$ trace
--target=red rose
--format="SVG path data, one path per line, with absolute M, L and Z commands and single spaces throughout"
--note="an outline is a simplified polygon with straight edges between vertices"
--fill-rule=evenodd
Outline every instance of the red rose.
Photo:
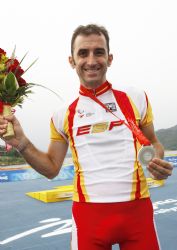
M 11 72 L 14 73 L 17 79 L 19 86 L 19 87 L 26 86 L 26 84 L 27 84 L 25 80 L 21 77 L 24 72 L 24 71 L 21 67 L 18 60 L 16 59 L 8 59 L 7 64 L 6 62 L 7 66 L 7 72 Z
M 19 80 L 24 72 L 24 71 L 21 67 L 18 60 L 17 59 L 11 60 L 13 59 L 9 59 L 7 62 L 8 67 L 7 70 L 9 72 L 13 72 L 15 75 L 18 81 L 19 81 Z M 23 82 L 25 81 L 23 80 L 22 80 Z
M 2 55 L 6 55 L 6 52 L 2 49 L 0 47 L 0 60 L 2 56 Z
M 16 78 L 22 77 L 21 76 L 24 72 L 24 71 L 20 66 L 16 69 L 11 71 L 16 75 Z
M 25 80 L 21 77 L 17 79 L 19 86 L 20 87 L 28 85 L 27 84 Z
M 0 54 L 6 55 L 6 52 L 2 49 L 0 47 Z
M 16 71 L 15 70 L 19 65 L 19 63 L 17 59 L 8 59 L 7 63 L 6 63 L 8 66 L 7 71 L 10 72 Z

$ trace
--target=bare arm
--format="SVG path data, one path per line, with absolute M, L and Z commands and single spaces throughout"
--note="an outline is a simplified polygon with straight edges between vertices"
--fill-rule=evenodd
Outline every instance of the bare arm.
M 165 179 L 172 174 L 172 172 L 173 166 L 168 162 L 164 160 L 163 161 L 164 153 L 164 149 L 162 145 L 156 136 L 154 129 L 153 123 L 151 123 L 151 124 L 145 127 L 141 127 L 141 129 L 143 133 L 149 140 L 153 146 L 155 150 L 155 156 L 152 160 L 147 167 L 149 171 L 153 176 L 156 179 Z
M 47 153 L 45 153 L 39 150 L 27 139 L 27 143 L 24 150 L 21 151 L 21 153 L 25 159 L 35 170 L 48 178 L 52 179 L 53 178 L 58 174 L 62 166 L 68 147 L 68 144 L 66 143 L 55 141 L 51 141 Z
M 157 158 L 163 159 L 164 155 L 164 149 L 162 145 L 159 141 L 155 134 L 153 123 L 151 123 L 151 124 L 145 127 L 141 127 L 141 129 L 143 133 L 149 140 L 153 146 L 155 150 L 155 154 Z
M 18 120 L 17 120 L 15 116 L 12 115 L 5 118 L 3 117 L 0 118 L 0 134 L 1 138 L 3 138 L 3 134 L 6 133 L 7 126 L 7 122 L 10 121 L 12 122 L 15 133 L 15 137 L 14 137 L 10 139 L 6 139 L 6 142 L 16 148 L 22 154 L 25 159 L 35 170 L 48 178 L 54 178 L 58 173 L 62 165 L 68 148 L 68 144 L 64 142 L 52 141 L 51 142 L 48 148 L 48 152 L 45 153 L 37 149 L 30 141 L 25 135 Z

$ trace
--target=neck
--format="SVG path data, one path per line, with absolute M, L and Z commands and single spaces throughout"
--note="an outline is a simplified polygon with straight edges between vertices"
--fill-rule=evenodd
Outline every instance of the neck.
M 106 81 L 100 85 L 98 86 L 100 87 L 95 88 L 97 87 L 92 88 L 88 88 L 81 84 L 80 87 L 80 91 L 78 92 L 82 95 L 88 96 L 88 93 L 91 93 L 96 96 L 100 95 L 104 93 L 113 87 L 111 85 L 108 81 Z
M 89 83 L 81 83 L 81 85 L 88 89 L 96 89 L 102 85 L 102 84 L 106 82 L 106 80 L 101 83 L 95 83 L 97 82 Z

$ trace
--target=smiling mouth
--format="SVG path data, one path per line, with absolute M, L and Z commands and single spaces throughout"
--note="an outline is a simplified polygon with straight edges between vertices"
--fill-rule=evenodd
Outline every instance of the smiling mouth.
M 85 68 L 84 71 L 88 73 L 95 73 L 99 71 L 100 69 L 100 67 L 96 67 L 98 68 Z
M 99 71 L 97 70 L 85 70 L 85 72 L 89 73 L 87 74 L 97 73 Z

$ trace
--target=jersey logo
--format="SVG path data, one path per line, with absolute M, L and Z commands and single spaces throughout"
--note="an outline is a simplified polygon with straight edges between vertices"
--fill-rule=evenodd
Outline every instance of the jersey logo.
M 117 110 L 116 105 L 113 101 L 113 103 L 105 103 L 105 106 L 112 112 L 118 111 Z M 106 112 L 109 112 L 107 109 Z
M 84 110 L 79 109 L 77 110 L 78 116 L 79 118 L 88 117 L 92 116 L 93 115 L 95 114 L 91 112 L 86 113 Z
M 83 126 L 77 128 L 77 131 L 76 136 L 85 135 L 83 134 L 88 134 L 99 133 L 112 130 L 114 127 L 121 126 L 123 123 L 122 119 L 121 121 L 116 121 L 100 123 L 95 124 L 91 125 L 87 125 Z

